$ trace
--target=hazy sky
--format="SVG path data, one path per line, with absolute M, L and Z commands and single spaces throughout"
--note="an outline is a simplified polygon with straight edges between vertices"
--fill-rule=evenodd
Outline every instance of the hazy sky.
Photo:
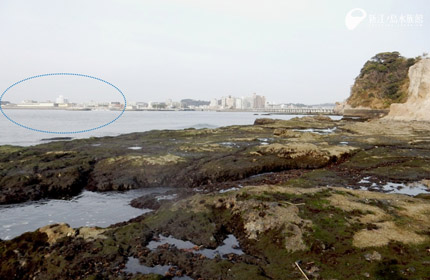
M 339 101 L 348 97 L 351 85 L 365 61 L 378 52 L 398 50 L 405 56 L 417 56 L 430 49 L 430 4 L 429 0 L 393 1 L 339 1 L 231 0 L 66 0 L 0 0 L 0 88 L 2 93 L 12 83 L 32 75 L 57 72 L 72 72 L 92 75 L 109 81 L 122 89 L 128 100 L 161 101 L 170 98 L 178 100 L 183 98 L 208 99 L 225 95 L 246 96 L 255 92 L 266 96 L 270 102 L 298 102 L 310 104 Z M 14 89 L 3 99 L 12 101 L 17 95 L 39 100 L 52 99 L 61 92 L 72 100 L 83 99 L 99 100 L 106 97 L 103 91 L 108 90 L 115 95 L 109 88 L 97 89 L 98 85 L 82 86 L 79 81 L 70 83 L 63 91 L 57 89 L 64 85 L 60 79 L 46 79 L 39 82 L 40 88 L 36 90 L 29 86 Z M 398 24 L 377 26 L 371 21 L 380 15 L 411 16 L 423 19 L 422 26 L 403 27 Z M 367 16 L 355 30 L 348 30 L 345 25 L 345 16 L 353 7 L 366 10 Z

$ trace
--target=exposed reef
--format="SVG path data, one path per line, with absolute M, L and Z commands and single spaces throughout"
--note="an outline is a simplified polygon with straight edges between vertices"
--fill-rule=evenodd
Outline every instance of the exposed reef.
M 215 129 L 190 129 L 178 131 L 155 131 L 111 137 L 55 142 L 26 148 L 9 146 L 0 147 L 1 203 L 19 202 L 46 197 L 60 197 L 74 195 L 84 189 L 103 191 L 162 186 L 176 188 L 162 195 L 151 195 L 135 199 L 131 205 L 155 210 L 134 219 L 104 228 L 72 228 L 65 224 L 50 225 L 7 241 L 0 241 L 0 279 L 168 279 L 185 276 L 195 279 L 304 279 L 295 262 L 310 279 L 430 279 L 430 199 L 430 124 L 425 122 L 396 122 L 381 120 L 367 122 L 335 121 L 325 117 L 304 117 L 287 121 L 262 119 L 249 126 L 233 126 Z M 218 248 L 230 238 L 239 242 L 225 254 Z M 150 274 L 137 274 L 129 268 L 139 266 Z M 143 147 L 139 151 L 128 147 Z M 163 269 L 163 275 L 153 274 Z
M 319 168 L 340 159 L 339 155 L 330 155 L 332 149 L 346 149 L 327 145 L 319 157 L 314 156 L 317 152 L 313 142 L 323 141 L 317 135 L 309 134 L 309 144 L 290 144 L 288 137 L 276 137 L 273 129 L 306 128 L 336 126 L 331 120 L 324 118 L 314 120 L 297 120 L 290 122 L 276 122 L 274 128 L 269 125 L 235 126 L 216 129 L 192 129 L 173 131 L 152 131 L 144 133 L 136 133 L 119 136 L 55 142 L 29 147 L 20 147 L 6 146 L 0 147 L 0 204 L 16 203 L 44 198 L 58 198 L 77 195 L 83 188 L 94 191 L 124 190 L 148 187 L 195 187 L 233 180 L 239 180 L 261 173 L 299 168 Z M 284 149 L 289 149 L 292 157 L 287 156 Z M 128 148 L 137 146 L 143 148 L 138 150 Z M 292 158 L 300 154 L 300 160 Z

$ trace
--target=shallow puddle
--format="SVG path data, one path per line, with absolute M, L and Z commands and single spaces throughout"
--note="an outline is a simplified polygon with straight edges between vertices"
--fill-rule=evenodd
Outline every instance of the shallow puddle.
M 240 189 L 241 188 L 234 187 L 233 188 L 225 189 L 219 191 L 219 193 L 226 193 L 232 191 L 236 191 Z
M 171 236 L 167 237 L 160 235 L 159 239 L 155 241 L 155 240 L 151 241 L 147 246 L 150 250 L 154 250 L 158 247 L 164 244 L 175 245 L 179 249 L 190 250 L 194 253 L 203 255 L 208 258 L 213 259 L 218 255 L 222 258 L 225 258 L 222 256 L 229 254 L 243 255 L 244 253 L 239 247 L 239 243 L 234 235 L 230 234 L 223 242 L 223 244 L 219 246 L 215 249 L 194 249 L 199 247 L 195 245 L 195 244 L 189 241 L 185 241 L 175 238 Z
M 133 150 L 140 150 L 143 148 L 141 147 L 133 146 L 135 147 L 128 147 L 128 149 Z
M 222 256 L 229 254 L 243 255 L 244 253 L 239 247 L 239 243 L 235 236 L 233 235 L 228 235 L 226 239 L 223 241 L 223 245 L 220 246 L 213 250 L 214 249 L 205 249 L 197 251 L 195 253 L 204 255 L 208 258 L 212 259 L 216 257 L 218 255 L 222 257 L 220 258 L 225 258 Z
M 300 132 L 308 132 L 318 134 L 324 135 L 334 133 L 337 129 L 337 127 L 333 127 L 335 128 L 319 129 L 315 128 L 303 129 L 293 129 L 293 131 Z
M 172 267 L 173 266 L 165 265 L 157 265 L 153 267 L 151 267 L 141 264 L 140 263 L 138 259 L 133 257 L 129 257 L 126 266 L 125 270 L 126 272 L 136 274 L 136 273 L 147 274 L 151 274 L 166 275 Z M 182 276 L 180 277 L 176 276 L 171 279 L 176 280 L 191 280 L 193 279 L 187 276 Z
M 406 183 L 408 184 L 402 183 L 398 183 L 388 182 L 385 184 L 380 183 L 372 182 L 371 177 L 364 177 L 357 183 L 362 184 L 359 189 L 364 190 L 372 190 L 379 191 L 387 193 L 392 193 L 403 194 L 413 196 L 423 193 L 430 193 L 430 188 L 420 182 Z
M 147 246 L 150 250 L 154 250 L 159 246 L 165 244 L 169 244 L 174 245 L 179 249 L 190 249 L 196 246 L 196 245 L 189 241 L 185 241 L 178 239 L 175 238 L 171 236 L 167 237 L 160 235 L 158 240 L 151 240 Z
M 273 141 L 273 138 L 257 138 L 257 140 L 261 142 L 261 145 L 269 145 L 269 142 Z
M 174 199 L 179 195 L 175 194 L 171 194 L 167 195 L 160 195 L 155 197 L 155 198 L 157 201 L 168 200 L 172 200 Z
M 232 142 L 222 142 L 220 143 L 219 144 L 219 145 L 227 147 L 239 147 L 239 144 Z
M 404 194 L 412 196 L 415 196 L 422 193 L 430 193 L 430 189 L 423 185 L 418 183 L 413 183 L 417 185 L 410 184 L 404 185 L 406 184 L 392 183 L 390 182 L 383 186 L 382 187 L 385 192 L 394 193 Z

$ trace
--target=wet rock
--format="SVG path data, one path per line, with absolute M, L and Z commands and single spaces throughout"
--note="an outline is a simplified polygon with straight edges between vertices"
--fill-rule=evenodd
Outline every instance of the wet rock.
M 430 190 L 430 179 L 424 179 L 419 182 L 425 186 Z
M 106 230 L 104 229 L 100 229 L 92 227 L 82 227 L 75 230 L 65 223 L 58 224 L 54 224 L 45 226 L 38 229 L 38 231 L 47 235 L 48 239 L 47 241 L 52 245 L 55 244 L 59 240 L 65 237 L 82 238 L 87 241 L 91 241 L 97 239 L 104 239 L 108 238 L 103 234 Z
M 22 202 L 29 200 L 36 200 L 47 197 L 54 198 L 59 198 L 77 195 L 85 187 L 91 167 L 91 160 L 80 156 L 73 152 L 61 151 L 56 152 L 36 153 L 36 157 L 32 156 L 23 160 L 19 160 L 19 163 L 9 162 L 6 164 L 0 162 L 3 170 L 0 174 L 0 204 L 6 204 Z
M 276 120 L 269 118 L 259 118 L 254 121 L 254 125 L 260 125 L 273 124 L 277 121 Z
M 376 251 L 371 252 L 373 253 L 368 253 L 364 255 L 364 257 L 366 260 L 367 261 L 372 262 L 376 261 L 380 261 L 382 258 L 381 254 Z
M 148 195 L 142 196 L 141 197 L 134 199 L 130 202 L 130 205 L 133 207 L 141 209 L 147 209 L 156 210 L 160 208 L 161 206 L 161 201 L 156 198 L 159 195 L 157 194 L 152 194 Z
M 428 193 L 421 193 L 415 196 L 415 197 L 423 199 L 430 200 L 430 194 Z
M 192 190 L 182 189 L 171 191 L 161 194 L 152 194 L 146 195 L 133 199 L 130 203 L 131 206 L 136 208 L 143 209 L 147 209 L 156 210 L 160 208 L 164 204 L 174 202 L 184 198 L 192 194 L 193 192 Z
M 75 230 L 69 226 L 70 225 L 63 223 L 58 224 L 48 225 L 38 229 L 39 232 L 44 233 L 47 235 L 48 239 L 48 243 L 52 244 L 56 243 L 59 239 L 66 237 L 74 237 L 75 235 Z
M 407 227 L 411 232 L 403 231 L 404 236 L 409 236 L 414 230 L 421 234 L 428 231 L 428 226 L 423 222 L 430 207 L 426 201 L 406 196 L 348 190 L 344 188 L 300 188 L 289 186 L 260 185 L 256 186 L 245 186 L 238 191 L 223 193 L 197 194 L 179 201 L 146 215 L 140 219 L 122 223 L 107 229 L 78 229 L 73 238 L 62 238 L 56 235 L 66 236 L 70 228 L 63 225 L 57 225 L 51 228 L 52 233 L 37 232 L 43 239 L 39 242 L 34 233 L 11 241 L 0 242 L 0 255 L 11 270 L 0 270 L 0 276 L 12 275 L 20 270 L 27 276 L 40 269 L 42 279 L 76 279 L 88 275 L 99 274 L 102 279 L 113 277 L 128 279 L 137 275 L 127 274 L 123 271 L 126 258 L 132 256 L 139 259 L 145 266 L 168 265 L 176 268 L 169 275 L 189 275 L 196 279 L 200 277 L 204 279 L 282 279 L 286 276 L 292 279 L 301 279 L 300 271 L 289 267 L 299 258 L 305 261 L 300 265 L 310 279 L 332 279 L 331 271 L 338 271 L 336 279 L 350 279 L 352 274 L 368 278 L 361 269 L 369 262 L 380 271 L 394 270 L 398 264 L 387 267 L 382 264 L 382 254 L 372 250 L 365 253 L 350 242 L 359 230 L 367 230 L 368 224 L 380 225 L 384 221 L 394 219 L 401 222 L 405 218 L 414 227 Z M 220 246 L 228 232 L 234 232 L 245 254 L 223 254 L 212 259 L 199 254 L 200 247 L 189 246 L 185 250 L 173 245 L 158 246 L 151 251 L 146 247 L 156 234 L 174 234 L 184 240 L 192 240 L 194 244 L 216 247 Z M 384 253 L 395 254 L 402 266 L 399 271 L 416 276 L 423 270 L 426 263 L 422 261 L 428 256 L 428 245 L 410 245 L 408 240 L 399 240 L 394 243 L 382 244 Z M 390 200 L 391 209 L 375 200 Z M 57 241 L 47 247 L 48 234 Z M 366 245 L 372 247 L 376 238 L 372 235 Z M 31 244 L 42 243 L 35 250 L 31 250 Z M 369 234 L 374 234 L 379 229 L 371 229 Z M 259 214 L 265 212 L 264 218 Z M 424 239 L 419 242 L 429 242 Z
M 353 152 L 355 148 L 344 146 L 320 146 L 310 143 L 295 143 L 281 144 L 275 143 L 277 144 L 271 144 L 261 148 L 259 151 L 262 154 L 273 154 L 280 158 L 295 161 L 290 165 L 294 165 L 298 168 L 317 168 L 322 167 L 334 161 L 344 158 Z
M 107 230 L 93 227 L 81 227 L 76 230 L 75 236 L 78 238 L 82 238 L 87 241 L 91 241 L 97 239 L 105 239 L 108 237 L 102 234 Z

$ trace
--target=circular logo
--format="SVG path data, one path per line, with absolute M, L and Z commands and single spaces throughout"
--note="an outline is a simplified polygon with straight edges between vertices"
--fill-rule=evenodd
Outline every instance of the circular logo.
M 365 10 L 360 8 L 356 8 L 352 9 L 346 14 L 345 19 L 345 23 L 346 27 L 350 30 L 353 30 L 366 18 L 367 14 Z

